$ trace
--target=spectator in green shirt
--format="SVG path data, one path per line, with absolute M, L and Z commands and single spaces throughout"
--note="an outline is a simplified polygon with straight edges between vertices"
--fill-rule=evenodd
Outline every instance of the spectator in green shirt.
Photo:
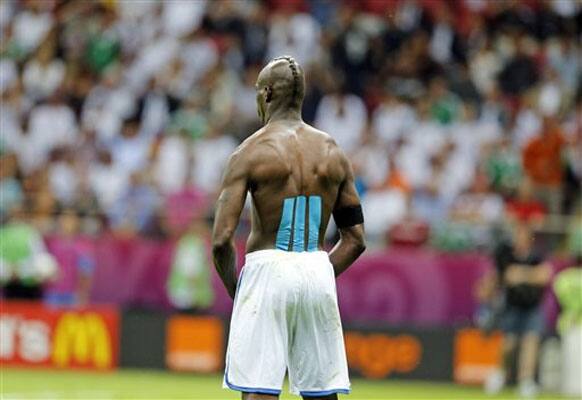
M 562 341 L 562 392 L 566 395 L 578 398 L 582 395 L 582 382 L 580 379 L 582 372 L 582 360 L 580 356 L 582 347 L 582 256 L 578 255 L 575 265 L 562 271 L 557 275 L 553 285 L 555 294 L 561 306 L 561 312 L 558 322 L 558 330 L 560 333 Z
M 0 228 L 0 281 L 3 287 L 4 298 L 41 299 L 43 291 L 42 284 L 56 275 L 57 267 L 53 258 L 47 253 L 41 236 L 35 228 L 24 220 L 21 207 L 16 207 L 11 210 L 10 221 Z

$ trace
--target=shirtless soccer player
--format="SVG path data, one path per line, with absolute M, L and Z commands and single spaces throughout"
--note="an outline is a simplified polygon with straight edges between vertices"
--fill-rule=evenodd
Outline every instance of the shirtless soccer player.
M 273 59 L 260 73 L 256 84 L 258 112 L 265 126 L 245 140 L 230 158 L 224 177 L 216 212 L 213 236 L 213 254 L 216 267 L 234 303 L 226 361 L 224 386 L 242 392 L 243 400 L 260 399 L 273 400 L 278 398 L 287 368 L 292 393 L 311 399 L 337 399 L 337 393 L 349 393 L 350 385 L 334 278 L 349 267 L 364 250 L 363 217 L 350 163 L 329 135 L 304 123 L 301 118 L 301 109 L 305 86 L 302 69 L 291 57 Z M 252 198 L 252 229 L 247 242 L 245 263 L 237 283 L 233 237 L 248 191 Z M 340 232 L 340 240 L 329 254 L 321 250 L 328 221 L 332 213 Z

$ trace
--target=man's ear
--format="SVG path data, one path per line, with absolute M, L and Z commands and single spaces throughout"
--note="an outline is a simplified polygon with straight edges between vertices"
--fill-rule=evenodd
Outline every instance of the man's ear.
M 272 88 L 271 86 L 267 86 L 265 87 L 266 93 L 265 102 L 268 103 L 270 103 L 272 99 Z

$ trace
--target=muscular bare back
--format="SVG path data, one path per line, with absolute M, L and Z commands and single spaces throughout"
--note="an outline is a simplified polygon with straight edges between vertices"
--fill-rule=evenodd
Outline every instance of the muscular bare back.
M 260 74 L 257 82 L 259 114 L 266 125 L 245 140 L 231 156 L 225 171 L 220 195 L 217 204 L 213 236 L 215 265 L 232 297 L 236 286 L 233 238 L 247 195 L 252 196 L 252 228 L 247 243 L 246 253 L 267 249 L 277 249 L 287 251 L 314 251 L 323 248 L 324 236 L 330 217 L 335 210 L 352 207 L 359 207 L 359 201 L 350 164 L 344 154 L 329 135 L 306 124 L 300 119 L 300 108 L 303 91 L 303 78 L 297 66 L 286 58 L 273 60 Z M 341 228 L 340 233 L 341 238 L 330 254 L 330 259 L 336 271 L 336 275 L 344 271 L 364 249 L 362 220 Z
M 314 399 L 337 400 L 337 393 L 348 393 L 349 383 L 340 323 L 333 281 L 330 286 L 330 262 L 337 277 L 364 251 L 363 218 L 350 164 L 343 153 L 330 136 L 304 123 L 300 114 L 304 90 L 304 81 L 301 67 L 289 56 L 272 60 L 259 74 L 257 85 L 258 113 L 265 126 L 243 142 L 230 158 L 225 171 L 217 206 L 213 234 L 213 255 L 216 268 L 233 300 L 237 286 L 234 234 L 248 194 L 252 197 L 252 228 L 247 243 L 247 262 L 256 257 L 281 257 L 282 251 L 299 253 L 286 258 L 302 258 L 303 262 L 272 265 L 258 271 L 276 271 L 276 275 L 262 275 L 265 280 L 258 283 L 258 274 L 252 279 L 252 262 L 245 267 L 255 285 L 240 285 L 242 300 L 235 303 L 228 354 L 234 353 L 235 370 L 255 370 L 256 365 L 251 358 L 244 356 L 255 342 L 251 337 L 279 325 L 277 321 L 300 320 L 287 312 L 301 306 L 301 315 L 313 315 L 312 325 L 280 326 L 274 330 L 281 333 L 268 344 L 261 342 L 256 351 L 287 355 L 278 360 L 275 375 L 288 369 L 291 376 L 303 368 L 305 348 L 298 349 L 299 343 L 303 346 L 327 346 L 326 359 L 313 358 L 309 369 L 318 385 L 326 373 L 330 376 L 328 385 L 336 385 L 340 376 L 342 385 L 313 391 L 314 383 L 305 381 L 305 389 L 296 389 L 304 396 L 318 394 Z M 231 371 L 231 382 L 227 371 L 224 383 L 232 389 L 241 391 L 243 400 L 276 399 L 281 390 L 263 384 L 260 377 L 249 385 L 237 383 L 241 377 Z M 328 256 L 317 251 L 323 248 L 324 235 L 331 215 L 335 218 L 341 237 Z M 245 314 L 243 304 L 255 304 L 262 303 L 263 311 L 253 307 L 254 328 L 249 328 L 247 320 L 241 319 Z M 299 305 L 289 288 L 299 283 L 304 288 L 299 297 L 310 298 Z M 306 274 L 318 282 L 317 289 L 310 290 L 299 277 Z M 315 331 L 327 322 L 335 321 L 319 339 Z M 267 293 L 263 290 L 272 284 L 275 288 Z M 324 320 L 317 320 L 316 315 L 327 315 Z M 272 317 L 284 311 L 282 319 Z M 261 375 L 270 375 L 260 366 Z M 255 323 L 260 316 L 265 325 Z M 280 268 L 286 268 L 285 279 Z M 269 248 L 277 251 L 258 252 Z M 245 336 L 249 341 L 240 346 Z M 337 369 L 329 369 L 330 362 Z M 289 287 L 281 282 L 290 281 Z M 286 356 L 291 357 L 287 366 Z
M 324 234 L 331 214 L 337 200 L 340 186 L 349 174 L 343 155 L 334 142 L 328 135 L 302 122 L 291 124 L 277 123 L 269 125 L 252 136 L 240 149 L 240 157 L 248 160 L 249 174 L 248 180 L 250 193 L 252 197 L 252 230 L 247 243 L 247 252 L 263 249 L 277 248 L 281 250 L 296 251 L 314 250 L 322 247 Z

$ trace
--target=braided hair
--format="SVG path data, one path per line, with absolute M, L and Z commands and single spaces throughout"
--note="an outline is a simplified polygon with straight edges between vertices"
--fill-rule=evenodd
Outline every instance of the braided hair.
M 282 56 L 274 59 L 273 61 L 280 60 L 285 60 L 287 61 L 292 74 L 293 80 L 292 94 L 291 103 L 295 104 L 298 93 L 299 87 L 299 77 L 298 66 L 296 62 L 292 57 L 288 56 Z

